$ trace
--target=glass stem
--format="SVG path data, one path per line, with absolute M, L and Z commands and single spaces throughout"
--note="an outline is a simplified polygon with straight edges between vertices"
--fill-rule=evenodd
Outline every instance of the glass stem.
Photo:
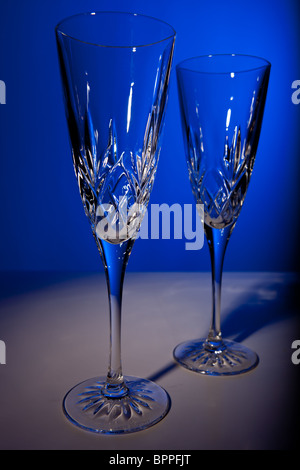
M 222 281 L 223 265 L 226 248 L 233 229 L 234 224 L 221 229 L 213 228 L 205 224 L 205 232 L 210 252 L 212 272 L 212 315 L 210 328 L 206 342 L 209 349 L 218 350 L 224 347 L 222 338 L 221 329 L 220 313 L 221 307 L 221 291 Z
M 127 394 L 127 388 L 123 378 L 121 358 L 121 320 L 122 300 L 123 284 L 126 268 L 134 241 L 130 240 L 124 242 L 120 244 L 112 244 L 106 241 L 96 239 L 100 251 L 105 270 L 109 300 L 110 320 L 110 348 L 108 372 L 106 382 L 103 388 L 102 393 L 107 396 L 113 398 L 119 398 Z

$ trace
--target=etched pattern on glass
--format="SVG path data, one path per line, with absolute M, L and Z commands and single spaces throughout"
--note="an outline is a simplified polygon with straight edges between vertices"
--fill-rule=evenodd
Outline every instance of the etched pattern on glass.
M 102 394 L 103 382 L 95 382 L 95 385 L 87 387 L 86 390 L 78 395 L 78 404 L 82 406 L 82 411 L 90 413 L 94 416 L 106 416 L 107 421 L 114 421 L 118 418 L 118 421 L 134 419 L 136 415 L 143 415 L 152 408 L 152 403 L 155 400 L 150 396 L 154 393 L 148 388 L 145 380 L 141 379 L 140 381 L 136 382 L 128 380 L 127 385 L 130 391 L 126 396 L 121 399 L 107 399 L 107 397 Z
M 230 349 L 224 350 L 223 354 L 217 354 L 208 347 L 205 347 L 205 343 L 202 341 L 196 341 L 188 344 L 183 348 L 182 353 L 186 359 L 192 364 L 192 367 L 199 368 L 203 366 L 212 367 L 212 368 L 217 367 L 220 369 L 224 368 L 233 368 L 241 364 L 243 360 L 247 357 L 245 353 L 240 347 L 239 349 L 238 344 L 235 348 L 234 345 Z
M 117 130 L 113 117 L 109 122 L 107 148 L 103 154 L 99 155 L 97 142 L 98 132 L 93 123 L 93 119 L 88 108 L 85 113 L 84 122 L 84 146 L 73 146 L 73 163 L 81 197 L 87 217 L 88 217 L 94 231 L 97 235 L 96 224 L 104 218 L 114 230 L 104 238 L 111 243 L 117 243 L 134 237 L 139 229 L 147 208 L 155 177 L 160 154 L 161 138 L 168 84 L 172 55 L 167 64 L 160 72 L 160 86 L 154 97 L 154 103 L 148 116 L 142 148 L 137 151 L 119 149 Z
M 207 171 L 203 154 L 203 142 L 201 142 L 201 131 L 200 134 L 200 139 L 196 137 L 191 129 L 189 129 L 189 157 L 187 161 L 190 181 L 192 186 L 193 194 L 198 202 L 204 204 L 205 219 L 205 223 L 216 228 L 223 228 L 236 220 L 240 212 L 247 190 L 255 159 L 255 155 L 251 151 L 251 143 L 245 139 L 241 142 L 241 130 L 236 125 L 231 142 L 230 142 L 227 134 L 225 138 L 224 153 L 223 158 L 218 168 L 211 168 Z
M 223 158 L 218 158 L 218 165 L 214 167 L 208 165 L 208 159 L 205 152 L 204 132 L 201 126 L 197 132 L 192 127 L 188 128 L 187 136 L 188 150 L 187 162 L 189 175 L 193 193 L 197 202 L 204 204 L 205 223 L 215 228 L 224 228 L 237 220 L 243 204 L 253 169 L 257 146 L 257 129 L 260 125 L 259 112 L 261 104 L 261 98 L 259 92 L 256 98 L 254 92 L 249 111 L 249 118 L 244 136 L 242 136 L 242 125 L 235 125 L 231 136 L 226 128 L 224 143 Z

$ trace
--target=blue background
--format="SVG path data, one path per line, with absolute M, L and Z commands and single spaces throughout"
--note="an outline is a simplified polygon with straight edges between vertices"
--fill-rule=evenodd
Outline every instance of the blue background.
M 0 156 L 1 160 L 0 183 L 1 198 L 0 213 L 0 270 L 25 270 L 88 271 L 101 270 L 101 263 L 87 219 L 84 214 L 73 170 L 64 111 L 54 31 L 55 26 L 60 19 L 82 11 L 115 10 L 130 11 L 154 16 L 170 23 L 176 29 L 177 34 L 163 146 L 156 179 L 150 203 L 184 204 L 193 203 L 184 156 L 174 66 L 186 57 L 210 53 L 242 53 L 263 56 L 272 63 L 270 82 L 260 142 L 253 174 L 245 204 L 228 246 L 224 269 L 238 271 L 256 270 L 269 271 L 298 271 L 299 157 L 300 106 L 292 103 L 292 82 L 300 78 L 300 47 L 299 34 L 300 2 L 295 0 L 255 0 L 247 1 L 152 0 L 148 2 L 141 0 L 80 1 L 72 0 L 0 0 L 0 79 L 6 83 L 6 105 L 0 105 Z M 185 240 L 137 240 L 127 269 L 134 271 L 210 270 L 207 244 L 200 251 L 185 251 Z

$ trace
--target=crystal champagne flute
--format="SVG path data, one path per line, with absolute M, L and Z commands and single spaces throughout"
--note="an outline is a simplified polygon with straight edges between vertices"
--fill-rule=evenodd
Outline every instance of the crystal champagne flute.
M 174 351 L 174 357 L 178 363 L 191 370 L 201 373 L 215 375 L 230 375 L 237 374 L 250 370 L 258 364 L 257 354 L 239 343 L 222 338 L 220 316 L 222 271 L 226 247 L 243 205 L 253 168 L 261 129 L 270 71 L 270 63 L 262 58 L 252 56 L 231 54 L 194 57 L 183 61 L 176 67 L 183 135 L 189 177 L 194 197 L 197 203 L 203 205 L 204 229 L 211 257 L 212 273 L 212 318 L 208 337 L 185 342 L 177 346 Z
M 71 421 L 80 427 L 98 433 L 128 433 L 149 427 L 163 418 L 169 410 L 169 398 L 165 390 L 151 381 L 135 377 L 123 375 L 121 361 L 121 310 L 123 281 L 128 260 L 139 228 L 148 203 L 158 163 L 175 37 L 174 29 L 164 22 L 144 15 L 116 12 L 93 12 L 72 16 L 62 21 L 55 27 L 68 127 L 72 151 L 74 168 L 84 209 L 101 256 L 106 274 L 110 312 L 110 355 L 107 375 L 88 379 L 77 385 L 67 393 L 63 403 L 64 412 Z

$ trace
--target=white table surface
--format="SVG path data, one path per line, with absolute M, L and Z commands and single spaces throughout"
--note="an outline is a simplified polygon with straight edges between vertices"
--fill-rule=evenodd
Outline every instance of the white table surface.
M 205 336 L 209 328 L 211 305 L 211 282 L 209 273 L 129 273 L 125 276 L 123 307 L 123 374 L 150 378 L 165 388 L 171 397 L 172 405 L 168 414 L 161 422 L 146 430 L 122 436 L 97 435 L 80 429 L 70 423 L 63 414 L 61 404 L 65 393 L 77 383 L 88 378 L 106 374 L 108 357 L 109 318 L 105 278 L 102 274 L 57 275 L 49 273 L 3 273 L 1 277 L 0 314 L 0 338 L 6 344 L 6 364 L 0 364 L 0 449 L 20 449 L 145 450 L 161 450 L 262 449 L 290 449 L 295 447 L 299 433 L 299 389 L 297 380 L 300 373 L 300 365 L 294 365 L 291 360 L 293 340 L 300 339 L 299 322 L 299 279 L 292 273 L 224 273 L 222 303 L 222 328 L 224 337 L 239 340 L 258 353 L 260 360 L 258 367 L 252 371 L 235 377 L 211 377 L 191 372 L 175 364 L 172 357 L 173 347 L 185 340 Z

